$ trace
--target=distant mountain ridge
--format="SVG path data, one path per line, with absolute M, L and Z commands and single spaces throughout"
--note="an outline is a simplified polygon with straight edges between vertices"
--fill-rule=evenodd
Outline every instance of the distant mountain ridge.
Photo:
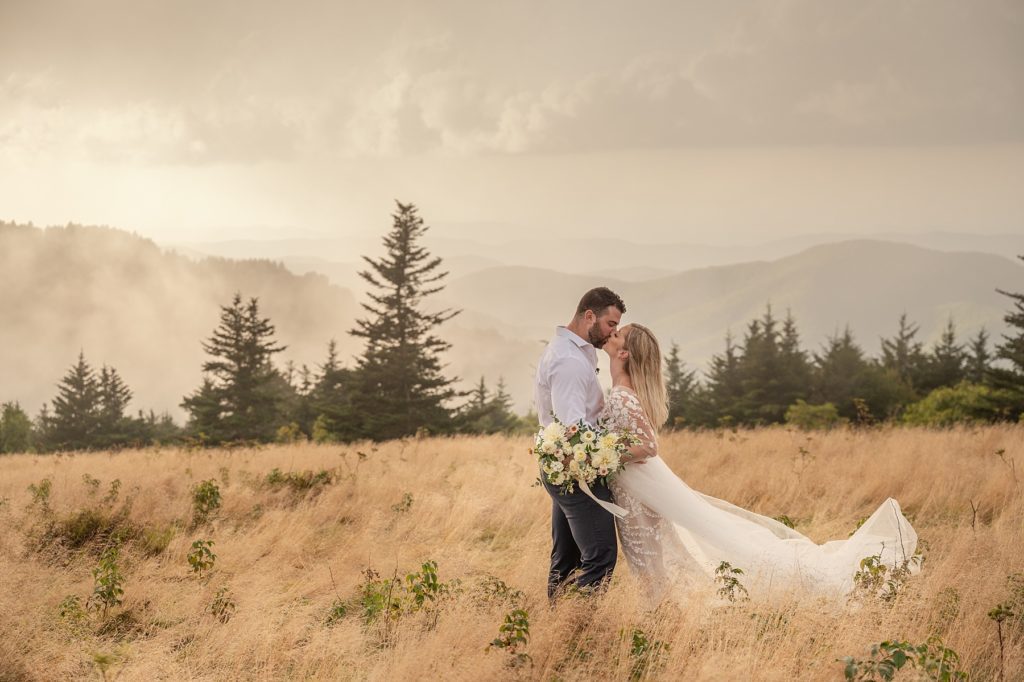
M 198 262 L 163 250 L 151 241 L 117 229 L 74 226 L 43 229 L 0 223 L 0 327 L 0 401 L 17 400 L 33 415 L 54 395 L 57 381 L 82 350 L 90 363 L 115 365 L 136 395 L 128 408 L 167 409 L 180 416 L 177 404 L 199 384 L 204 354 L 201 345 L 219 321 L 219 305 L 228 303 L 235 291 L 260 298 L 262 308 L 276 326 L 280 340 L 289 346 L 284 358 L 311 363 L 322 360 L 330 337 L 337 337 L 345 352 L 354 352 L 358 345 L 347 342 L 347 333 L 359 307 L 350 292 L 330 284 L 325 276 L 317 274 L 297 276 L 278 263 L 210 258 Z
M 453 345 L 447 371 L 469 384 L 484 374 L 491 385 L 502 375 L 521 412 L 531 404 L 533 365 L 555 326 L 566 322 L 583 290 L 599 285 L 611 286 L 626 299 L 626 319 L 647 323 L 666 344 L 675 339 L 689 365 L 703 370 L 710 355 L 721 350 L 727 328 L 740 338 L 747 322 L 771 304 L 780 319 L 791 309 L 797 320 L 805 350 L 816 351 L 828 336 L 849 324 L 867 353 L 877 355 L 880 337 L 891 335 L 902 312 L 921 326 L 920 340 L 931 341 L 952 314 L 964 339 L 983 325 L 997 339 L 1009 302 L 994 289 L 1024 290 L 1024 267 L 1006 255 L 946 252 L 879 240 L 858 240 L 817 245 L 780 258 L 706 267 L 642 278 L 632 266 L 621 267 L 623 277 L 561 272 L 541 267 L 500 265 L 502 252 L 477 261 L 464 253 L 453 256 L 434 248 L 454 273 L 434 305 L 460 307 L 463 312 L 440 331 Z M 0 401 L 18 399 L 33 415 L 53 394 L 54 384 L 81 348 L 93 364 L 115 364 L 137 395 L 131 406 L 175 410 L 182 396 L 198 385 L 203 354 L 200 344 L 217 323 L 218 307 L 236 291 L 258 297 L 289 349 L 279 358 L 312 365 L 322 361 L 327 340 L 337 338 L 343 360 L 357 354 L 361 345 L 346 333 L 360 313 L 360 295 L 329 281 L 327 275 L 291 273 L 325 267 L 326 258 L 295 257 L 283 259 L 290 267 L 266 260 L 237 260 L 178 255 L 134 234 L 108 228 L 35 228 L 0 223 L 0 318 Z

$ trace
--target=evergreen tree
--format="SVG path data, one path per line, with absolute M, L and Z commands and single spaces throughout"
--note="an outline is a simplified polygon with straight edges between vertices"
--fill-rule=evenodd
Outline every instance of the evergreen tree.
M 696 377 L 696 370 L 686 370 L 680 357 L 678 344 L 672 341 L 669 353 L 666 357 L 665 372 L 666 389 L 669 406 L 668 426 L 673 427 L 678 427 L 696 422 L 698 417 L 695 404 L 695 399 L 699 388 Z
M 914 387 L 926 394 L 939 387 L 953 387 L 960 383 L 965 377 L 964 367 L 967 357 L 962 345 L 956 343 L 956 331 L 954 321 L 950 318 L 939 340 L 927 356 L 919 385 Z
M 977 384 L 982 384 L 988 382 L 988 375 L 991 359 L 991 355 L 988 349 L 988 334 L 983 327 L 970 343 L 970 348 L 965 367 L 965 374 L 968 381 Z
M 805 353 L 799 349 L 799 341 L 792 315 L 788 315 L 783 333 L 779 331 L 778 324 L 769 304 L 763 317 L 750 323 L 744 343 L 742 360 L 740 364 L 743 389 L 743 394 L 739 404 L 737 418 L 743 423 L 753 425 L 783 422 L 787 408 L 800 398 L 805 398 L 809 391 L 809 365 Z
M 189 412 L 189 418 L 186 429 L 194 436 L 198 437 L 201 442 L 210 443 L 218 443 L 229 439 L 222 426 L 222 415 L 224 408 L 222 401 L 222 394 L 211 377 L 203 377 L 201 385 L 191 394 L 185 397 L 181 406 Z
M 999 293 L 1009 298 L 1012 302 L 1013 308 L 1003 317 L 1011 332 L 1002 335 L 1003 341 L 996 347 L 995 358 L 1004 362 L 1003 366 L 992 367 L 990 373 L 992 386 L 1001 390 L 1006 397 L 1002 401 L 1001 408 L 1006 417 L 1016 421 L 1024 414 L 1024 293 L 1014 293 L 998 289 Z M 1023 261 L 1024 256 L 1018 256 Z
M 520 420 L 513 410 L 513 403 L 512 398 L 509 394 L 503 377 L 499 376 L 495 393 L 490 402 L 492 413 L 494 416 L 494 428 L 495 432 L 508 432 L 518 427 Z
M 727 332 L 725 339 L 725 351 L 712 357 L 706 379 L 706 390 L 702 391 L 696 405 L 699 424 L 703 426 L 726 426 L 738 423 L 739 404 L 743 394 L 743 384 L 740 365 L 742 358 L 741 351 L 736 347 L 731 333 Z
M 312 437 L 313 425 L 318 415 L 314 403 L 315 398 L 314 393 L 316 385 L 313 372 L 307 365 L 303 364 L 301 368 L 296 372 L 297 384 L 295 391 L 295 400 L 290 419 L 294 422 L 307 437 Z
M 190 414 L 190 429 L 212 442 L 256 440 L 269 441 L 275 437 L 277 428 L 283 424 L 286 403 L 290 396 L 290 387 L 272 363 L 273 355 L 285 350 L 273 340 L 275 329 L 269 319 L 261 316 L 257 297 L 244 304 L 240 294 L 236 293 L 230 306 L 221 306 L 220 323 L 209 340 L 203 342 L 203 348 L 213 358 L 203 363 L 203 371 L 208 375 L 198 390 L 183 400 L 182 405 Z
M 101 448 L 108 448 L 127 444 L 140 435 L 138 425 L 133 425 L 131 419 L 125 417 L 125 409 L 132 396 L 131 391 L 114 368 L 103 365 L 98 379 L 99 393 L 99 403 L 98 426 L 95 444 Z
M 483 376 L 469 394 L 469 400 L 460 410 L 457 416 L 458 428 L 462 433 L 487 434 L 509 432 L 518 427 L 519 419 L 512 410 L 512 401 L 507 392 L 503 378 L 499 378 L 496 391 L 493 396 L 487 387 Z
M 33 444 L 33 428 L 31 420 L 17 402 L 8 402 L 0 406 L 0 453 L 21 453 L 30 451 Z
M 53 414 L 45 416 L 46 448 L 52 450 L 65 450 L 88 449 L 94 446 L 101 424 L 101 410 L 102 406 L 99 382 L 92 367 L 85 360 L 84 353 L 80 352 L 78 360 L 69 370 L 58 385 L 58 395 L 52 400 Z
M 345 441 L 355 440 L 365 436 L 354 412 L 352 397 L 354 386 L 352 370 L 342 367 L 338 359 L 336 341 L 332 339 L 328 344 L 327 358 L 320 368 L 310 398 L 311 413 L 315 415 L 314 423 L 319 425 L 319 431 L 316 427 L 309 434 L 317 440 L 325 437 Z
M 870 361 L 856 342 L 850 329 L 846 327 L 842 333 L 829 337 L 821 353 L 815 355 L 814 399 L 817 404 L 830 403 L 836 406 L 840 416 L 855 421 L 860 417 L 855 400 L 863 400 L 873 417 L 877 419 L 884 419 L 893 415 L 904 405 L 912 401 L 914 396 L 910 388 L 904 384 L 895 370 Z
M 909 323 L 906 312 L 899 317 L 899 328 L 895 337 L 882 340 L 882 364 L 885 368 L 894 370 L 903 382 L 910 387 L 915 388 L 915 384 L 920 383 L 921 373 L 925 363 L 925 358 L 921 343 L 915 340 L 918 330 L 918 325 Z
M 357 326 L 350 333 L 366 341 L 365 350 L 359 358 L 354 378 L 358 398 L 350 402 L 349 411 L 352 425 L 365 437 L 381 440 L 411 435 L 423 428 L 433 433 L 450 431 L 454 425 L 447 404 L 458 395 L 452 386 L 454 380 L 443 376 L 439 355 L 451 346 L 433 333 L 438 326 L 456 315 L 458 311 L 427 312 L 423 308 L 424 299 L 442 290 L 441 280 L 449 273 L 438 270 L 442 259 L 432 256 L 419 242 L 427 230 L 414 205 L 396 202 L 398 211 L 393 215 L 393 229 L 382 239 L 387 253 L 380 259 L 364 258 L 370 267 L 359 274 L 373 289 L 367 294 L 371 302 L 362 304 L 368 316 L 357 321 Z

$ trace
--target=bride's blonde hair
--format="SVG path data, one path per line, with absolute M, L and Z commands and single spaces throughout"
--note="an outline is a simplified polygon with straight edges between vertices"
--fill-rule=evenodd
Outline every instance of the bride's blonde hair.
M 660 347 L 655 336 L 648 328 L 636 323 L 631 323 L 622 348 L 628 353 L 625 363 L 625 368 L 632 381 L 633 387 L 648 418 L 656 429 L 661 427 L 667 420 L 669 412 L 667 394 L 663 373 Z

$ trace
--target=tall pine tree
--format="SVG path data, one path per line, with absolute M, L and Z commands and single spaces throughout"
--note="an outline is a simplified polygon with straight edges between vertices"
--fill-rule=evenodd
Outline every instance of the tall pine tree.
M 991 354 L 988 348 L 989 335 L 983 327 L 970 343 L 968 356 L 966 361 L 965 370 L 966 378 L 970 383 L 981 384 L 988 382 L 988 375 L 991 359 Z
M 84 352 L 80 352 L 77 362 L 68 371 L 58 385 L 58 395 L 52 400 L 53 412 L 42 417 L 46 448 L 52 450 L 64 450 L 87 449 L 94 446 L 101 426 L 101 396 L 99 382 L 93 369 L 84 358 Z
M 269 319 L 262 317 L 256 297 L 244 303 L 240 294 L 236 293 L 230 305 L 221 307 L 220 323 L 209 340 L 203 342 L 203 348 L 213 358 L 203 363 L 204 381 L 197 391 L 183 400 L 182 405 L 190 414 L 189 429 L 211 443 L 234 441 L 271 441 L 284 420 L 284 407 L 290 388 L 272 363 L 272 356 L 284 350 L 273 338 L 275 330 Z
M 696 377 L 696 371 L 686 369 L 680 355 L 678 344 L 673 341 L 665 361 L 665 379 L 669 408 L 668 425 L 674 428 L 694 424 L 697 420 L 697 415 L 695 411 L 695 398 L 699 388 Z
M 728 426 L 738 424 L 740 404 L 743 395 L 743 378 L 741 373 L 742 351 L 735 345 L 731 332 L 726 332 L 724 352 L 712 356 L 706 379 L 706 390 L 702 391 L 696 409 L 699 424 L 703 426 Z
M 1003 339 L 996 349 L 995 358 L 1004 362 L 1003 366 L 992 367 L 990 371 L 993 387 L 1005 391 L 1002 410 L 1006 417 L 1015 420 L 1021 419 L 1024 414 L 1024 293 L 1015 293 L 997 289 L 997 291 L 1011 300 L 1013 307 L 1003 318 L 1009 327 L 1009 333 L 1003 334 Z M 1017 256 L 1023 261 L 1024 256 Z
M 894 370 L 904 383 L 914 389 L 920 382 L 922 373 L 925 363 L 925 358 L 922 348 L 922 344 L 916 340 L 918 325 L 910 323 L 905 312 L 899 317 L 899 328 L 895 337 L 882 340 L 882 364 L 885 368 Z
M 27 452 L 33 447 L 33 428 L 31 420 L 17 402 L 7 402 L 0 406 L 0 453 L 18 453 Z
M 956 329 L 952 318 L 950 318 L 938 341 L 928 354 L 925 361 L 920 383 L 916 388 L 924 395 L 939 387 L 952 387 L 960 383 L 965 377 L 964 366 L 967 360 L 967 356 L 962 345 L 956 343 Z
M 386 254 L 378 259 L 363 256 L 369 268 L 359 274 L 370 286 L 369 303 L 362 303 L 368 317 L 357 320 L 357 326 L 350 333 L 365 340 L 366 345 L 355 370 L 356 398 L 349 403 L 349 420 L 362 436 L 382 440 L 412 435 L 423 429 L 433 433 L 449 432 L 454 426 L 448 403 L 458 395 L 453 386 L 454 380 L 444 376 L 439 355 L 451 346 L 434 333 L 436 328 L 460 312 L 448 309 L 432 313 L 424 309 L 424 300 L 443 289 L 442 281 L 449 273 L 439 270 L 442 260 L 431 255 L 419 242 L 428 229 L 412 204 L 397 203 L 392 228 L 383 238 Z
M 108 448 L 128 444 L 133 438 L 133 424 L 131 418 L 126 418 L 125 410 L 132 396 L 131 391 L 114 368 L 104 365 L 101 369 L 98 380 L 99 398 L 98 432 L 96 442 L 98 447 Z

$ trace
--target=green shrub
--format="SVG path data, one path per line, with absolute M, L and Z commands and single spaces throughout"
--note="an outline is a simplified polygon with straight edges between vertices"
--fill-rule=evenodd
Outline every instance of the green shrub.
M 330 485 L 335 481 L 332 471 L 322 470 L 315 472 L 308 470 L 300 472 L 289 472 L 283 473 L 279 468 L 274 468 L 266 477 L 265 481 L 266 485 L 272 488 L 289 487 L 293 492 L 302 493 L 317 487 Z
M 839 660 L 844 664 L 844 678 L 851 682 L 866 682 L 878 679 L 892 680 L 898 671 L 906 667 L 915 668 L 927 679 L 945 682 L 968 681 L 968 674 L 959 669 L 959 654 L 944 645 L 940 637 L 932 635 L 925 643 L 914 645 L 907 641 L 884 641 L 871 647 L 871 658 L 862 660 L 849 656 Z
M 214 479 L 201 482 L 192 488 L 193 516 L 193 526 L 199 526 L 208 521 L 221 506 L 222 502 L 219 487 Z
M 51 518 L 44 531 L 40 543 L 41 548 L 56 544 L 68 549 L 77 550 L 93 545 L 114 543 L 122 544 L 137 537 L 139 533 L 138 528 L 129 520 L 130 502 L 126 503 L 116 511 L 102 505 L 81 509 L 56 518 Z
M 936 427 L 944 427 L 962 423 L 973 424 L 985 423 L 997 419 L 999 415 L 998 401 L 1002 393 L 987 386 L 963 382 L 954 387 L 943 387 L 936 389 L 923 399 L 908 406 L 903 415 L 903 421 L 906 425 Z
M 124 578 L 117 563 L 119 556 L 119 550 L 117 546 L 111 546 L 104 551 L 97 567 L 93 570 L 94 584 L 93 592 L 87 603 L 87 607 L 91 610 L 101 610 L 104 618 L 110 608 L 120 605 L 122 601 Z
M 506 650 L 512 657 L 509 662 L 512 667 L 528 662 L 532 662 L 531 656 L 518 650 L 528 644 L 530 634 L 529 625 L 529 613 L 523 609 L 515 609 L 506 614 L 503 622 L 499 627 L 499 635 L 488 646 Z
M 212 568 L 216 560 L 216 556 L 212 551 L 213 541 L 200 539 L 193 542 L 190 550 L 187 556 L 187 560 L 193 572 L 198 574 L 201 579 L 204 570 L 208 570 Z
M 786 423 L 802 430 L 821 430 L 834 428 L 848 422 L 843 418 L 841 418 L 837 409 L 833 403 L 826 403 L 818 405 L 809 404 L 799 398 L 795 403 L 787 408 L 785 415 Z
M 275 442 L 282 444 L 290 444 L 306 439 L 305 435 L 297 423 L 293 422 L 282 426 L 277 431 L 275 437 Z
M 717 591 L 717 595 L 731 602 L 739 600 L 745 600 L 749 598 L 746 588 L 742 585 L 737 576 L 744 574 L 743 570 L 739 568 L 733 568 L 729 562 L 721 561 L 715 572 L 715 582 L 722 585 Z

